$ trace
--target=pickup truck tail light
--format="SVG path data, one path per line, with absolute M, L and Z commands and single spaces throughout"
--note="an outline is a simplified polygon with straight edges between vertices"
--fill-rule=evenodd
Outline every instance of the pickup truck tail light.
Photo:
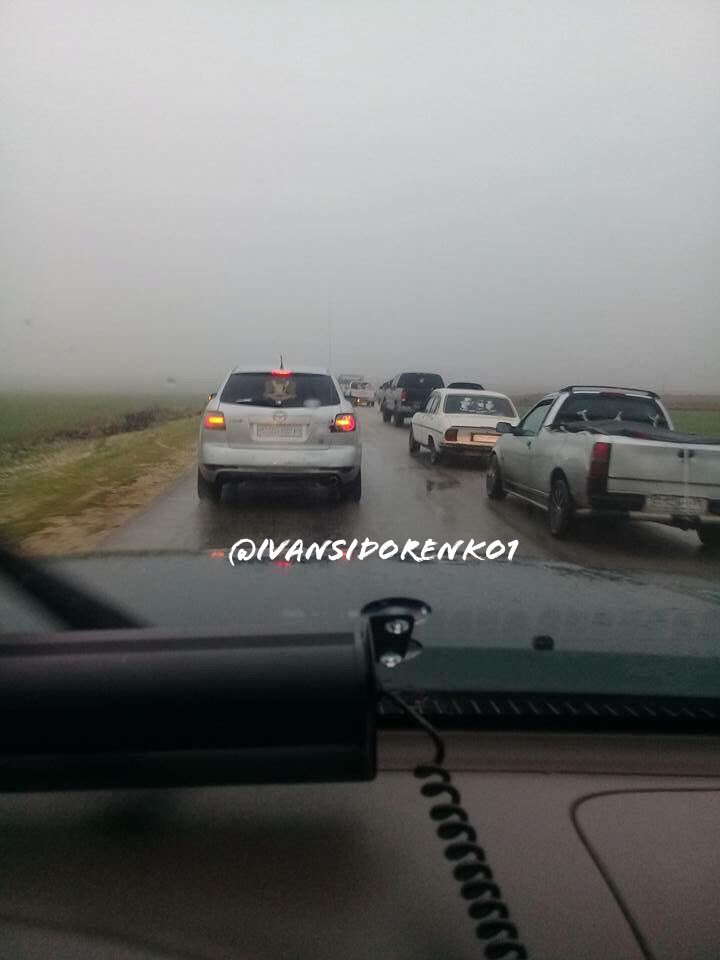
M 588 479 L 588 494 L 591 496 L 607 493 L 607 482 L 609 470 L 609 465 L 611 453 L 611 444 L 606 442 L 597 442 L 593 444 L 590 461 Z
M 450 441 L 452 442 L 457 441 L 458 433 L 458 428 L 451 428 L 446 431 L 444 436 L 446 441 Z
M 209 412 L 205 414 L 203 422 L 203 428 L 211 430 L 225 430 L 226 428 L 224 414 L 221 412 Z
M 591 456 L 589 477 L 594 480 L 607 480 L 611 450 L 611 444 L 604 442 L 596 442 L 593 446 Z
M 331 426 L 331 432 L 351 432 L 356 430 L 356 417 L 352 414 L 337 414 Z

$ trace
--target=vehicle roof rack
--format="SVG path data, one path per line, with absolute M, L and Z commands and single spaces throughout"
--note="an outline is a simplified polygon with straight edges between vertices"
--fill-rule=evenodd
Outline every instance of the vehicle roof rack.
M 631 388 L 603 385 L 592 385 L 587 384 L 583 385 L 570 385 L 561 388 L 559 392 L 573 392 L 579 390 L 608 390 L 628 392 L 641 393 L 656 398 L 659 396 L 656 392 L 639 388 Z

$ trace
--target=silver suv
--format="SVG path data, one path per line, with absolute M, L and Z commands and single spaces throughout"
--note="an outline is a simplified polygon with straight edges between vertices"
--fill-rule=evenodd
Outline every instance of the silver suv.
M 362 491 L 361 464 L 362 451 L 359 426 L 351 403 L 344 397 L 337 381 L 327 369 L 311 367 L 276 369 L 249 366 L 236 368 L 230 372 L 204 412 L 199 434 L 197 488 L 200 499 L 219 503 L 224 482 L 238 483 L 248 479 L 287 480 L 339 487 L 342 498 L 359 502 Z

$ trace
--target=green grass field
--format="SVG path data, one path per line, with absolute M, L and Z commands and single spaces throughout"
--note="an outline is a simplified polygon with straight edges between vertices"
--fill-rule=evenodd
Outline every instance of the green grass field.
M 57 526 L 71 528 L 79 522 L 80 541 L 107 529 L 108 519 L 116 513 L 140 507 L 191 462 L 195 452 L 199 418 L 192 416 L 177 418 L 142 430 L 89 440 L 78 440 L 38 447 L 18 458 L 12 465 L 0 464 L 0 513 L 3 538 L 17 544 L 34 534 Z M 53 552 L 51 543 L 43 543 L 41 552 Z
M 676 430 L 683 432 L 696 433 L 707 436 L 720 439 L 720 410 L 675 410 L 670 407 L 670 413 Z
M 127 415 L 144 411 L 154 411 L 159 421 L 198 412 L 204 407 L 206 396 L 176 395 L 169 392 L 164 394 L 47 394 L 0 393 L 0 458 L 7 459 L 28 448 L 34 448 L 48 441 L 69 439 L 86 431 L 88 436 L 123 432 Z

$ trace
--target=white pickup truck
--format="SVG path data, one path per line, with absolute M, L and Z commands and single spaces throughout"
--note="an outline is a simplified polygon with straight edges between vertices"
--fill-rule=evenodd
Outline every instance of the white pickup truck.
M 706 546 L 720 548 L 720 440 L 675 433 L 669 414 L 656 394 L 648 391 L 609 387 L 571 386 L 542 398 L 516 426 L 501 421 L 496 428 L 502 435 L 497 442 L 486 475 L 486 492 L 491 499 L 502 499 L 509 493 L 547 510 L 551 534 L 559 538 L 568 534 L 576 516 L 625 517 L 695 530 Z

